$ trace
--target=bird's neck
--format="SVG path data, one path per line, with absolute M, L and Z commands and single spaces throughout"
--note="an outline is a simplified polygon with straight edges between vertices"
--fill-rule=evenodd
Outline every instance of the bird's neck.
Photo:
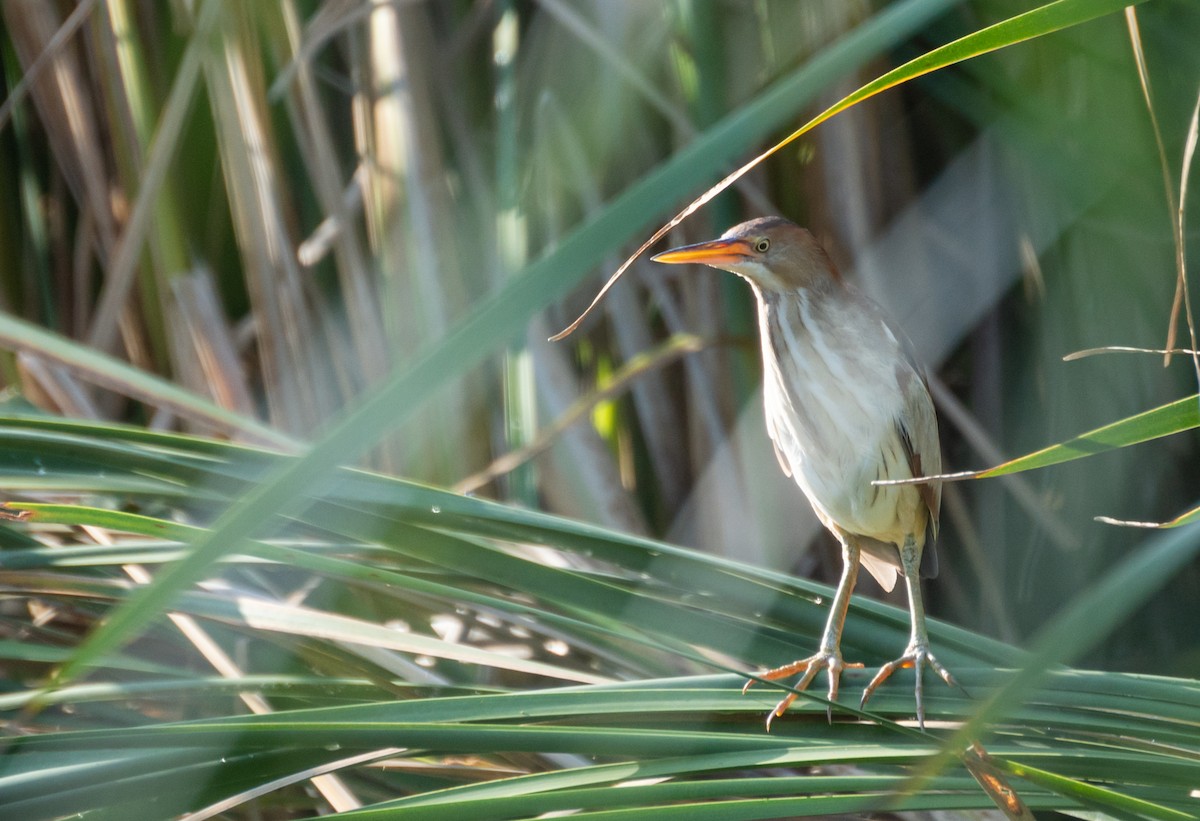
M 782 290 L 763 288 L 751 282 L 761 323 L 781 314 L 798 310 L 803 314 L 822 313 L 843 303 L 852 297 L 846 285 L 840 281 L 830 280 L 820 285 L 799 287 Z
M 824 355 L 831 351 L 850 351 L 867 344 L 878 336 L 877 323 L 867 320 L 875 314 L 869 309 L 870 303 L 844 282 L 831 280 L 818 286 L 793 288 L 783 291 L 759 288 L 754 289 L 757 304 L 760 335 L 765 360 L 775 355 L 775 351 L 785 347 L 797 354 L 810 350 Z

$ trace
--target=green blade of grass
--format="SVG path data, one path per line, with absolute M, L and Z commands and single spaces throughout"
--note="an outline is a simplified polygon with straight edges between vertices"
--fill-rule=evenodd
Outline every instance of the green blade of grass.
M 186 418 L 208 423 L 220 430 L 240 433 L 253 440 L 293 450 L 300 446 L 296 440 L 256 420 L 225 409 L 205 398 L 119 360 L 94 348 L 87 347 L 6 313 L 0 311 L 0 345 L 13 350 L 29 352 L 48 359 L 67 368 L 93 383 L 158 407 L 167 408 Z
M 1200 407 L 1197 396 L 1191 396 L 1095 429 L 1069 440 L 1014 459 L 989 469 L 971 475 L 977 478 L 990 478 L 1044 467 L 1090 456 L 1200 427 Z

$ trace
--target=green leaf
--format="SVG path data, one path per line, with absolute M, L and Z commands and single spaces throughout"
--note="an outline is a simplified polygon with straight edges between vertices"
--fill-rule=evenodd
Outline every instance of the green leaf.
M 989 478 L 1044 467 L 1090 456 L 1200 427 L 1200 396 L 1191 396 L 1084 433 L 1072 439 L 1017 458 L 986 470 L 972 473 L 972 478 Z
M 87 380 L 127 396 L 136 398 L 158 407 L 170 409 L 187 418 L 209 423 L 220 430 L 239 433 L 255 441 L 291 449 L 299 447 L 298 442 L 267 425 L 224 408 L 203 397 L 97 350 L 86 347 L 34 324 L 0 311 L 0 346 L 19 351 L 31 352 L 84 375 Z

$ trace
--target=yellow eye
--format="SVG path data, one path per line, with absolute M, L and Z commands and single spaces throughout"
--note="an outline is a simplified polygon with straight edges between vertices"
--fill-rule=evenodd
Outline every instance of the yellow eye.
M 760 238 L 755 245 L 755 250 L 759 253 L 766 253 L 770 247 L 770 241 L 766 238 Z

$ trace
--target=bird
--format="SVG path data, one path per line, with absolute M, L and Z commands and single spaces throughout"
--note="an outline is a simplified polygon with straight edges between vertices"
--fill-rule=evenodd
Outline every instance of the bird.
M 897 669 L 914 667 L 916 719 L 924 730 L 923 671 L 928 666 L 949 685 L 959 685 L 932 653 L 926 627 L 920 579 L 937 576 L 936 539 L 942 487 L 935 481 L 881 485 L 879 481 L 916 479 L 940 474 L 942 461 L 936 416 L 926 381 L 906 337 L 889 322 L 880 306 L 844 279 L 813 233 L 780 216 L 761 217 L 734 226 L 717 239 L 665 251 L 651 258 L 665 264 L 700 263 L 736 274 L 749 283 L 755 299 L 761 345 L 766 426 L 782 470 L 797 483 L 820 521 L 840 543 L 843 568 L 816 654 L 764 672 L 746 683 L 743 693 L 757 680 L 777 681 L 799 676 L 793 688 L 766 717 L 767 731 L 823 669 L 827 674 L 830 706 L 837 700 L 842 670 L 863 667 L 863 662 L 845 662 L 839 645 L 860 563 L 888 592 L 894 588 L 898 574 L 905 579 L 911 622 L 910 642 L 899 657 L 883 665 L 864 690 L 859 709 Z

